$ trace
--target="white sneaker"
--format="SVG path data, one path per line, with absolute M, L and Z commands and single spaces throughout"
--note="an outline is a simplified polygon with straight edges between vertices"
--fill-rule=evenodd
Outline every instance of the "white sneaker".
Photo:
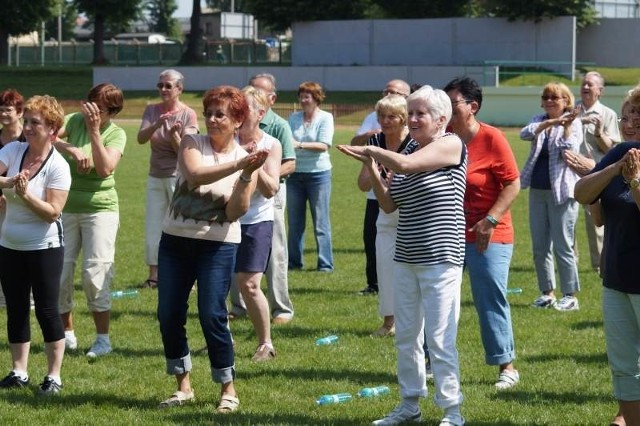
M 107 354 L 113 351 L 110 342 L 100 339 L 96 339 L 93 344 L 89 350 L 86 354 L 87 358 L 92 359 L 96 359 L 96 358 Z
M 445 416 L 441 421 L 438 426 L 463 426 L 467 423 L 466 422 L 464 418 L 460 416 Z
M 499 373 L 499 378 L 495 384 L 496 390 L 501 390 L 508 389 L 516 385 L 519 381 L 519 374 L 517 370 L 508 370 L 506 369 Z
M 577 298 L 573 296 L 563 296 L 558 302 L 555 306 L 554 306 L 556 310 L 561 311 L 572 311 L 579 310 L 579 303 Z
M 532 307 L 539 308 L 547 308 L 551 307 L 556 304 L 556 300 L 555 296 L 542 294 L 541 296 L 540 296 L 533 302 Z
M 70 335 L 66 333 L 65 334 L 65 349 L 69 350 L 73 350 L 77 349 L 77 339 L 75 335 Z
M 385 417 L 381 419 L 373 421 L 370 425 L 374 425 L 389 426 L 398 425 L 405 422 L 421 422 L 421 413 L 419 409 L 415 412 L 410 412 L 403 404 L 399 405 Z

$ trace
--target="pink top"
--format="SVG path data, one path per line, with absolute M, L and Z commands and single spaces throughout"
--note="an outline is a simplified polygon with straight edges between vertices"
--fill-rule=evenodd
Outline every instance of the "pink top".
M 149 175 L 158 178 L 164 178 L 171 177 L 176 175 L 177 161 L 177 153 L 172 146 L 171 139 L 168 129 L 177 122 L 182 122 L 182 136 L 199 132 L 196 112 L 187 106 L 183 108 L 173 113 L 168 122 L 168 126 L 161 127 L 154 132 L 150 139 L 151 150 Z M 163 104 L 155 104 L 147 106 L 144 112 L 141 125 L 141 129 L 149 126 L 156 122 L 163 112 Z

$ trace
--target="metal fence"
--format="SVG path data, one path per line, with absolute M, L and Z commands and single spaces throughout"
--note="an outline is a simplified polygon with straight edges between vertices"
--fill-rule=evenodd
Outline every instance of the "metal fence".
M 259 41 L 238 41 L 221 40 L 204 42 L 202 55 L 205 64 L 223 64 L 236 65 L 259 64 L 291 64 L 291 54 L 290 43 L 285 41 L 274 47 Z M 55 42 L 46 42 L 42 45 L 13 45 L 9 46 L 8 62 L 9 66 L 46 65 L 87 65 L 93 61 L 93 42 L 67 42 L 59 43 Z M 115 40 L 105 41 L 104 50 L 106 59 L 113 65 L 153 65 L 174 64 L 178 62 L 186 48 L 186 44 L 177 42 L 154 44 L 139 42 L 119 42 Z

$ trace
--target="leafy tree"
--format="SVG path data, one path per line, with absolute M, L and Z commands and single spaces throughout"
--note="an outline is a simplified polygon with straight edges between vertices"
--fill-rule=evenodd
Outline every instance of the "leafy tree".
M 110 25 L 117 30 L 120 30 L 128 27 L 129 23 L 139 17 L 141 0 L 73 0 L 75 5 L 79 11 L 83 12 L 93 21 L 94 27 L 94 36 L 93 59 L 92 64 L 105 64 L 108 62 L 104 53 L 104 40 L 107 29 Z
M 6 65 L 8 57 L 8 39 L 9 35 L 16 35 L 25 34 L 38 29 L 42 22 L 50 17 L 50 10 L 53 0 L 31 0 L 27 1 L 5 0 L 0 0 L 0 64 Z
M 365 17 L 365 12 L 370 5 L 370 0 L 334 1 L 336 0 L 317 0 L 310 2 L 302 2 L 298 0 L 280 0 L 275 2 L 260 0 L 246 0 L 248 13 L 252 13 L 265 27 L 277 31 L 283 31 L 289 28 L 293 22 L 317 21 L 322 20 L 340 20 L 361 19 Z
M 487 16 L 504 17 L 511 21 L 519 20 L 539 22 L 546 18 L 553 18 L 561 16 L 576 16 L 578 28 L 583 28 L 589 25 L 597 22 L 597 13 L 593 6 L 593 0 L 476 0 L 478 7 L 481 16 Z
M 208 7 L 224 12 L 231 12 L 231 3 L 233 3 L 234 8 L 233 12 L 238 13 L 249 13 L 247 7 L 247 0 L 207 0 Z
M 467 16 L 470 5 L 470 0 L 432 0 L 419 2 L 414 0 L 372 0 L 372 2 L 384 11 L 387 19 L 391 18 L 404 19 L 438 18 L 451 17 L 462 17 Z
M 63 0 L 55 0 L 54 3 L 55 3 L 51 9 L 51 18 L 45 22 L 45 30 L 47 38 L 55 38 L 57 41 L 58 35 L 58 17 L 61 13 L 61 26 L 62 40 L 68 40 L 74 36 L 73 31 L 75 27 L 75 22 L 78 15 L 77 11 L 72 2 Z
M 173 18 L 173 14 L 177 9 L 177 5 L 176 0 L 145 0 L 144 5 L 144 9 L 148 10 L 150 21 L 149 25 L 150 31 L 162 33 L 166 34 L 171 37 L 177 38 L 181 38 L 180 26 L 177 19 Z

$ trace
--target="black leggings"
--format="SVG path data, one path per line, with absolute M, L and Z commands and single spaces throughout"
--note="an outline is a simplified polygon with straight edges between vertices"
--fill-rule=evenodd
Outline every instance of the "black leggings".
M 379 212 L 379 204 L 377 200 L 367 199 L 364 221 L 363 232 L 363 237 L 366 260 L 366 267 L 365 269 L 368 286 L 377 290 L 378 288 L 378 283 L 376 267 L 376 251 L 375 244 L 377 231 L 376 224 Z
M 30 292 L 33 291 L 36 317 L 43 334 L 44 342 L 54 342 L 64 338 L 64 327 L 58 310 L 60 283 L 64 253 L 64 247 L 27 251 L 17 251 L 0 246 L 0 280 L 6 301 L 8 339 L 10 343 L 25 343 L 30 341 Z

